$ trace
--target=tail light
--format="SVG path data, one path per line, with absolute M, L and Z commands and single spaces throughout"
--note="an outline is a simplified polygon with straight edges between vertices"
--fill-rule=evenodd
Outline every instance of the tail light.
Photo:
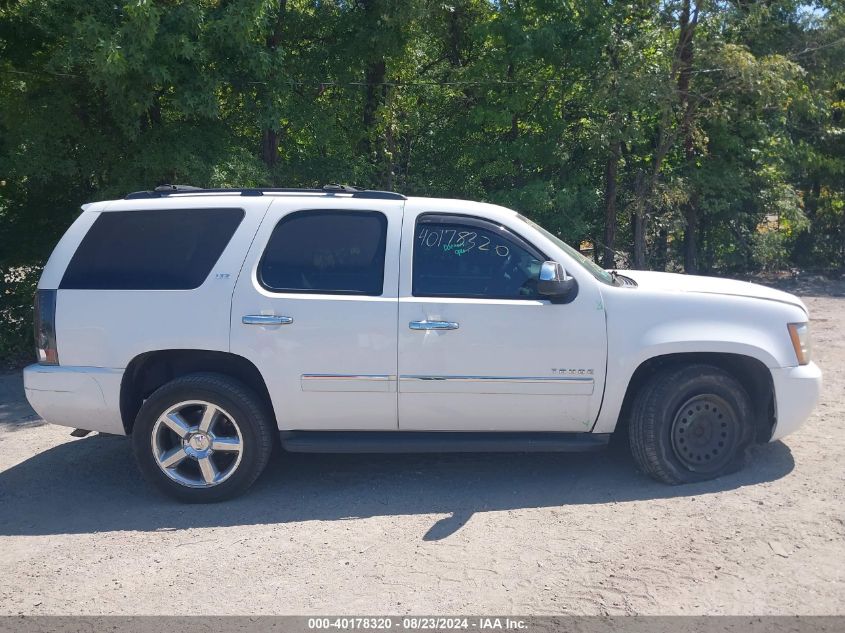
M 36 352 L 38 363 L 46 365 L 59 365 L 57 350 L 55 320 L 57 290 L 37 290 L 35 298 L 35 329 L 34 334 L 35 338 Z

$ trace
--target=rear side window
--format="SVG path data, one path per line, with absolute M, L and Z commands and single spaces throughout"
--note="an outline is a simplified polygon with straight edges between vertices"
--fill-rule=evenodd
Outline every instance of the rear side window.
M 167 209 L 102 213 L 93 224 L 79 246 L 70 262 L 60 285 L 62 289 L 142 290 L 181 290 L 198 288 L 202 284 L 219 258 L 244 216 L 243 209 Z
M 274 229 L 259 266 L 258 275 L 260 283 L 267 289 L 278 292 L 335 294 L 352 294 L 378 296 L 383 292 L 384 265 L 387 227 L 387 218 L 380 212 L 313 210 L 292 213 L 281 219 Z

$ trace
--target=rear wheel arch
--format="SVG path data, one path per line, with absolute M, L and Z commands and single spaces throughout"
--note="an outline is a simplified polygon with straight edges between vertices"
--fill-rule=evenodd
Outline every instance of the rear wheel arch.
M 634 372 L 630 380 L 624 397 L 615 432 L 620 435 L 626 434 L 632 410 L 633 402 L 637 394 L 653 375 L 669 367 L 679 367 L 687 365 L 711 365 L 724 371 L 737 380 L 746 391 L 751 399 L 753 410 L 754 440 L 759 443 L 767 442 L 771 438 L 776 419 L 773 383 L 771 373 L 766 365 L 758 359 L 741 354 L 704 352 L 659 355 L 652 357 L 642 362 Z
M 178 349 L 150 351 L 139 355 L 132 359 L 125 369 L 120 390 L 120 411 L 124 429 L 127 435 L 132 433 L 136 417 L 144 401 L 161 386 L 177 378 L 196 373 L 215 373 L 230 377 L 249 387 L 262 399 L 274 421 L 276 418 L 269 392 L 263 377 L 257 367 L 248 359 L 232 353 L 208 350 Z

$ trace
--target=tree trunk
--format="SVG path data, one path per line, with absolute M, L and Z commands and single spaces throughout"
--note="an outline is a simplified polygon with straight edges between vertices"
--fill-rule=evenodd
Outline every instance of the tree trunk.
M 645 213 L 642 205 L 637 205 L 632 218 L 633 234 L 633 268 L 636 270 L 642 270 L 646 268 L 645 220 Z
M 698 274 L 709 275 L 712 270 L 713 263 L 712 260 L 712 252 L 708 245 L 708 223 L 706 218 L 700 218 L 698 235 L 699 239 L 699 248 L 702 255 L 698 270 Z
M 382 57 L 372 57 L 368 62 L 365 68 L 365 85 L 364 101 L 362 109 L 362 135 L 359 145 L 359 150 L 374 166 L 378 166 L 378 157 L 373 156 L 373 134 L 379 108 L 385 100 L 387 95 L 387 88 L 384 84 L 386 73 L 386 60 Z M 374 21 L 374 14 L 378 9 L 376 0 L 362 0 L 360 4 L 363 8 L 366 18 L 365 22 L 370 26 Z
M 260 153 L 261 160 L 271 172 L 271 184 L 275 185 L 275 176 L 272 175 L 272 171 L 278 161 L 278 153 L 280 137 L 278 127 L 272 124 L 262 130 Z M 286 10 L 287 0 L 278 0 L 276 20 L 271 34 L 267 37 L 266 46 L 271 53 L 275 53 L 282 41 L 284 20 Z M 262 100 L 269 110 L 273 97 L 272 93 L 265 88 Z
M 396 138 L 392 126 L 388 126 L 385 133 L 385 150 L 386 157 L 384 174 L 382 176 L 382 181 L 380 184 L 385 190 L 390 191 L 394 190 L 395 184 L 395 161 L 397 154 Z
M 602 264 L 604 268 L 608 269 L 616 267 L 615 256 L 617 225 L 617 184 L 618 168 L 621 151 L 621 141 L 617 139 L 611 143 L 610 154 L 605 166 L 605 189 L 604 193 L 605 221 L 603 259 Z
M 459 68 L 463 65 L 461 59 L 462 39 L 464 35 L 464 28 L 461 22 L 465 11 L 464 7 L 455 6 L 451 8 L 448 14 L 448 29 L 447 58 L 451 67 L 455 68 Z
M 618 40 L 616 36 L 616 25 L 611 28 L 613 36 L 607 48 L 607 53 L 611 69 L 610 95 L 609 106 L 610 114 L 608 118 L 611 138 L 604 174 L 605 183 L 604 192 L 605 223 L 602 265 L 606 269 L 616 268 L 615 255 L 618 218 L 617 220 L 617 198 L 618 168 L 621 155 L 622 144 L 620 136 L 621 121 L 618 86 L 619 70 L 619 59 Z
M 644 173 L 639 173 L 636 180 L 634 198 L 632 205 L 631 220 L 633 247 L 633 258 L 632 267 L 636 270 L 641 270 L 646 268 L 645 259 L 646 252 L 645 245 L 645 209 L 647 200 L 658 170 L 657 156 L 654 165 L 648 179 Z
M 366 88 L 362 119 L 362 124 L 367 132 L 375 125 L 377 111 L 383 102 L 386 96 L 386 87 L 384 84 L 386 73 L 386 63 L 384 59 L 378 59 L 369 64 L 365 73 L 365 78 Z
M 693 195 L 692 199 L 685 204 L 684 215 L 685 222 L 684 245 L 684 269 L 687 274 L 698 274 L 697 256 L 698 250 L 698 240 L 699 222 L 697 204 L 697 196 Z
M 659 271 L 665 271 L 668 263 L 668 231 L 666 226 L 661 226 L 658 232 L 655 247 L 655 251 L 653 260 L 654 268 Z
M 634 261 L 634 268 L 641 269 L 646 266 L 646 226 L 654 188 L 661 173 L 663 161 L 677 138 L 677 131 L 673 125 L 674 107 L 664 107 L 658 129 L 658 137 L 652 164 L 647 174 L 641 172 L 635 190 L 631 218 L 633 231 Z M 691 65 L 685 72 L 683 58 L 688 54 L 690 63 L 692 59 L 692 39 L 698 19 L 699 11 L 697 7 L 691 10 L 691 0 L 684 0 L 680 22 L 681 26 L 673 62 L 672 77 L 677 73 L 677 86 L 676 91 L 682 103 L 682 116 L 677 126 L 682 133 L 690 129 L 695 110 L 695 103 L 689 99 L 689 82 L 691 75 Z M 682 92 L 680 87 L 686 83 L 686 90 Z
M 839 267 L 840 271 L 845 269 L 845 239 L 839 239 Z M 845 213 L 842 214 L 842 219 L 840 222 L 840 237 L 845 237 Z
M 683 0 L 679 22 L 680 30 L 679 39 L 675 55 L 678 67 L 677 88 L 680 106 L 684 114 L 681 124 L 681 131 L 687 173 L 692 172 L 695 164 L 695 151 L 693 135 L 692 106 L 690 99 L 690 86 L 692 74 L 693 52 L 693 41 L 698 15 L 697 6 L 691 14 L 691 0 Z M 684 241 L 684 267 L 687 274 L 697 273 L 697 233 L 699 225 L 698 218 L 697 195 L 692 191 L 684 205 L 683 213 L 685 222 Z
M 278 157 L 279 139 L 279 135 L 276 130 L 267 128 L 263 131 L 261 145 L 261 158 L 265 165 L 270 168 L 274 167 L 277 163 Z
M 366 85 L 362 116 L 362 136 L 359 146 L 359 150 L 374 167 L 379 165 L 381 157 L 380 152 L 373 142 L 378 110 L 385 100 L 387 95 L 387 87 L 384 83 L 386 75 L 386 63 L 384 59 L 378 59 L 368 65 L 365 72 L 365 81 Z

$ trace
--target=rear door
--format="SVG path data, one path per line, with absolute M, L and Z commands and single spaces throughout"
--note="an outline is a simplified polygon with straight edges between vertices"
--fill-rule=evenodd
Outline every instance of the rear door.
M 252 360 L 265 378 L 281 430 L 397 430 L 397 342 L 398 266 L 403 200 L 352 199 L 339 196 L 280 197 L 273 202 L 257 234 L 235 288 L 232 306 L 231 351 Z

